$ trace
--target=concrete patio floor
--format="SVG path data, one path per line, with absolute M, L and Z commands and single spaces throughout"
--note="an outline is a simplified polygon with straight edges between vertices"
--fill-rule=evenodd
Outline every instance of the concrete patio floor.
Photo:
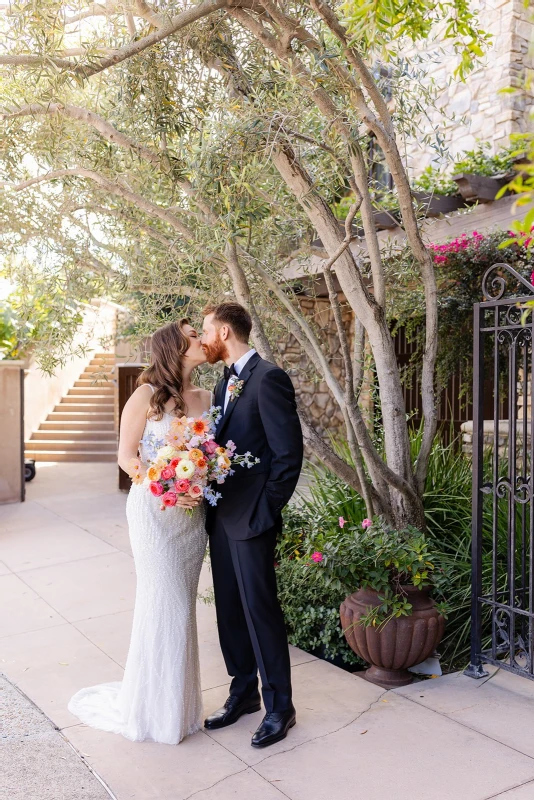
M 458 673 L 387 692 L 292 647 L 293 676 L 298 723 L 285 741 L 263 751 L 252 750 L 248 741 L 261 718 L 261 712 L 241 719 L 235 726 L 218 732 L 199 732 L 176 747 L 134 742 L 81 725 L 67 710 L 68 699 L 81 687 L 121 678 L 127 652 L 134 596 L 135 579 L 124 510 L 126 497 L 116 490 L 116 472 L 113 464 L 38 464 L 37 477 L 28 485 L 27 503 L 0 507 L 0 670 L 36 704 L 59 730 L 54 730 L 32 705 L 22 729 L 0 720 L 0 800 L 91 800 L 109 795 L 120 800 L 283 800 L 491 800 L 534 800 L 534 683 L 499 671 L 489 680 L 476 682 Z M 226 699 L 228 679 L 219 650 L 213 607 L 199 602 L 198 611 L 205 710 L 216 709 Z M 6 684 L 7 707 L 20 701 L 11 684 Z M 208 567 L 203 570 L 201 590 L 211 585 Z M 99 783 L 87 765 L 102 779 Z

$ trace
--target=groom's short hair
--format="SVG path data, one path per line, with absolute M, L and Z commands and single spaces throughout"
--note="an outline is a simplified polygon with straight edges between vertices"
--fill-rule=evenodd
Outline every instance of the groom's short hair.
M 252 327 L 252 320 L 250 315 L 246 308 L 239 304 L 234 302 L 226 302 L 217 305 L 213 304 L 206 306 L 203 312 L 204 316 L 213 315 L 213 321 L 220 325 L 224 324 L 229 326 L 238 340 L 242 342 L 247 343 L 249 339 Z

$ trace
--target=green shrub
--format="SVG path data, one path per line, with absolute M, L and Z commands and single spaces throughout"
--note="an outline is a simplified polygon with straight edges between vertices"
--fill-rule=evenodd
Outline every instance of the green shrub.
M 341 632 L 338 616 L 338 608 L 345 595 L 357 588 L 348 583 L 341 587 L 328 585 L 325 572 L 309 566 L 309 554 L 315 546 L 322 547 L 329 541 L 342 541 L 343 533 L 339 527 L 339 516 L 359 524 L 366 515 L 361 497 L 339 479 L 319 467 L 309 467 L 312 478 L 309 495 L 302 498 L 301 506 L 288 512 L 291 516 L 278 555 L 279 562 L 278 573 L 281 596 L 291 641 L 304 649 L 310 649 L 310 643 L 319 641 L 321 626 L 313 618 L 312 607 L 331 610 L 331 616 L 321 609 L 321 619 L 329 619 L 329 631 Z M 424 505 L 427 524 L 426 538 L 432 553 L 432 562 L 441 577 L 433 591 L 434 600 L 447 605 L 447 622 L 444 637 L 439 648 L 444 669 L 451 670 L 464 668 L 469 660 L 470 635 L 471 573 L 472 466 L 455 441 L 445 445 L 438 436 L 433 446 L 424 496 Z M 490 593 L 493 566 L 492 497 L 485 494 L 482 533 L 482 567 L 483 593 Z M 496 570 L 498 592 L 507 588 L 507 521 L 506 498 L 498 505 Z M 420 430 L 411 433 L 414 458 L 420 442 Z M 491 453 L 486 453 L 484 468 L 488 475 L 491 468 Z M 485 624 L 483 646 L 488 646 L 490 628 Z M 506 462 L 500 461 L 500 469 L 506 471 Z
M 412 182 L 412 187 L 415 191 L 442 196 L 452 196 L 458 194 L 458 184 L 444 172 L 429 165 L 419 177 Z
M 514 163 L 514 156 L 517 155 L 517 146 L 512 146 L 507 148 L 503 148 L 493 155 L 491 153 L 491 144 L 488 142 L 479 142 L 473 150 L 464 152 L 461 157 L 457 159 L 454 165 L 455 174 L 464 173 L 485 176 L 493 176 L 497 175 L 508 174 L 512 172 Z

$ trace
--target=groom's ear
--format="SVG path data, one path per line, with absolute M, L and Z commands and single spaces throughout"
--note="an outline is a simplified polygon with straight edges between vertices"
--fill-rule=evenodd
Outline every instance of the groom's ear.
M 224 341 L 226 341 L 229 337 L 230 329 L 228 325 L 222 324 L 219 330 L 219 332 L 220 338 Z

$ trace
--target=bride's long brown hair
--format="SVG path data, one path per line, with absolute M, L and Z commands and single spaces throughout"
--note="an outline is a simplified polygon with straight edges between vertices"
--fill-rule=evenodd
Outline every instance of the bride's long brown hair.
M 183 333 L 183 326 L 190 323 L 188 319 L 184 318 L 179 321 L 170 323 L 156 330 L 151 338 L 151 363 L 141 374 L 137 381 L 137 385 L 149 384 L 154 387 L 147 416 L 152 419 L 161 420 L 165 411 L 165 406 L 169 399 L 173 398 L 175 403 L 173 412 L 176 416 L 187 412 L 183 395 L 183 381 L 182 358 L 190 346 L 189 338 Z

